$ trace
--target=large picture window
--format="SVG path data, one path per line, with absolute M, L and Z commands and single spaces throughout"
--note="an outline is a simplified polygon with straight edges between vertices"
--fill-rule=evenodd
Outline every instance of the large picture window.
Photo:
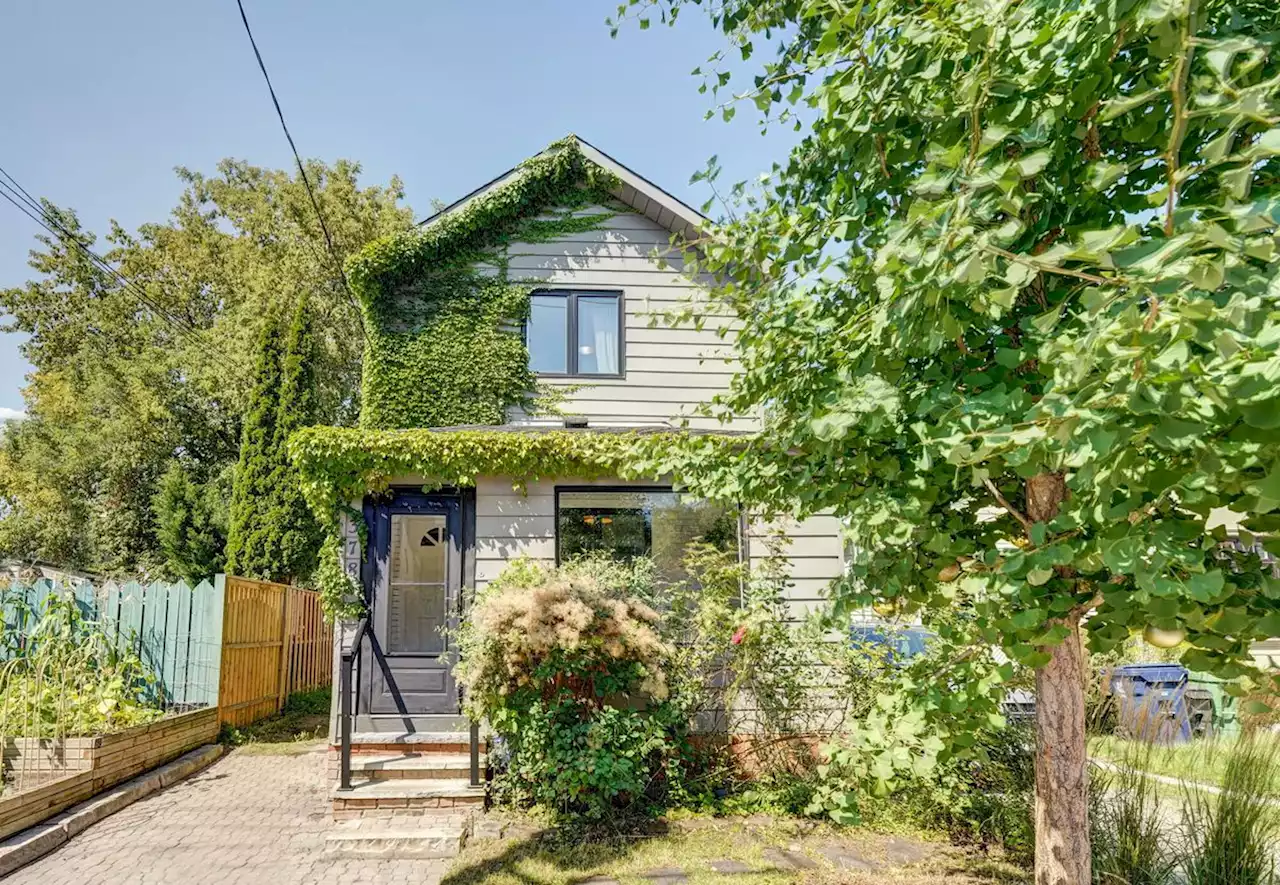
M 622 370 L 622 301 L 620 293 L 591 291 L 541 291 L 530 296 L 530 312 L 525 332 L 531 368 L 537 374 L 577 376 L 619 376 Z
M 687 546 L 693 542 L 709 543 L 723 550 L 737 551 L 739 542 L 738 518 L 735 510 L 688 495 L 664 489 L 635 489 L 574 488 L 557 490 L 556 552 L 558 561 L 563 562 L 587 555 L 603 555 L 626 561 L 642 556 L 652 556 L 658 579 L 669 582 L 685 578 L 683 562 Z

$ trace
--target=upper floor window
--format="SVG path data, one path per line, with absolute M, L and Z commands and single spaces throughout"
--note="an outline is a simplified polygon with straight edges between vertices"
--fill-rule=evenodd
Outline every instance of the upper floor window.
M 541 291 L 531 295 L 530 313 L 526 328 L 526 343 L 529 351 L 531 369 L 537 374 L 579 376 L 621 376 L 622 354 L 622 299 L 620 293 L 587 291 Z

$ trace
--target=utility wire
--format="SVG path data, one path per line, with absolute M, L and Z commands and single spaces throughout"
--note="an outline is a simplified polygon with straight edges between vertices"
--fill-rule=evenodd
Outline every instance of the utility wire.
M 65 227 L 55 215 L 47 210 L 4 168 L 0 166 L 0 172 L 9 182 L 0 181 L 0 195 L 56 238 L 71 244 L 86 256 L 93 264 L 119 281 L 125 289 L 133 293 L 140 302 L 169 324 L 187 334 L 196 334 L 198 330 L 188 321 L 177 318 L 160 307 L 141 286 L 129 279 Z
M 88 257 L 93 263 L 113 276 L 123 285 L 135 293 L 144 304 L 172 324 L 178 324 L 188 331 L 195 332 L 194 326 L 190 322 L 176 319 L 150 300 L 149 294 L 137 284 L 127 278 L 101 256 L 91 250 L 85 242 L 81 240 L 65 227 L 55 215 L 48 211 L 4 168 L 0 166 L 0 172 L 9 182 L 0 181 L 0 193 L 6 188 L 10 194 L 20 193 L 23 201 L 41 217 L 35 217 L 6 194 L 7 199 L 35 221 L 56 237 L 69 241 Z
M 5 199 L 56 238 L 68 240 L 85 252 L 93 263 L 118 276 L 127 284 L 128 280 L 117 273 L 85 245 L 59 225 L 60 233 L 48 224 L 45 219 L 56 222 L 56 219 L 36 205 L 36 209 L 40 214 L 34 214 L 24 202 L 32 202 L 30 194 L 5 171 L 0 167 L 0 173 L 13 182 L 13 187 L 0 180 L 0 196 Z M 107 387 L 108 398 L 127 411 L 132 410 L 136 404 L 125 398 L 115 387 Z M 90 335 L 90 339 L 96 341 L 107 337 L 103 331 L 91 325 L 87 325 L 83 328 Z M 110 365 L 111 353 L 104 351 L 101 365 L 118 377 L 118 373 Z M 173 320 L 148 302 L 143 302 L 154 311 L 172 324 Z M 15 186 L 26 197 L 25 201 L 16 200 L 12 195 Z M 185 333 L 186 329 L 179 329 Z
M 336 252 L 330 232 L 301 157 L 286 122 L 283 111 L 271 81 L 264 61 L 252 32 L 242 0 L 236 0 L 242 22 L 267 87 L 281 126 L 294 156 L 300 175 L 318 219 L 326 244 L 328 252 L 336 268 L 346 294 L 355 313 L 361 332 L 367 343 L 368 339 L 364 326 L 363 317 L 349 284 L 341 261 Z

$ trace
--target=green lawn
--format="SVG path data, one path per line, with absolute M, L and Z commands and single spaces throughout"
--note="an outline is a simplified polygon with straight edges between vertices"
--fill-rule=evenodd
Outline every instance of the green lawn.
M 672 822 L 669 829 L 640 836 L 603 838 L 539 837 L 472 843 L 454 860 L 441 885 L 572 885 L 594 877 L 613 879 L 624 885 L 655 885 L 644 873 L 667 868 L 679 868 L 687 875 L 690 885 L 790 885 L 794 883 L 897 883 L 901 885 L 942 885 L 946 883 L 1007 883 L 1020 885 L 1030 880 L 1029 874 L 993 858 L 957 849 L 946 843 L 928 843 L 864 831 L 845 831 L 808 821 L 780 820 L 761 824 L 756 818 L 704 819 Z M 786 870 L 777 868 L 765 855 L 768 848 L 782 848 L 812 859 L 814 869 Z M 866 870 L 841 869 L 822 852 L 834 846 L 874 865 Z M 890 852 L 907 840 L 930 856 L 915 863 L 904 864 L 890 860 Z M 711 861 L 736 860 L 753 870 L 726 875 L 712 870 Z
M 1092 737 L 1089 746 L 1092 757 L 1137 768 L 1151 773 L 1214 786 L 1221 786 L 1229 752 L 1236 738 L 1220 738 L 1167 746 L 1157 746 L 1110 736 Z M 1276 744 L 1276 751 L 1280 753 L 1280 736 L 1258 732 L 1256 739 Z M 1280 796 L 1280 768 L 1272 776 L 1270 792 Z

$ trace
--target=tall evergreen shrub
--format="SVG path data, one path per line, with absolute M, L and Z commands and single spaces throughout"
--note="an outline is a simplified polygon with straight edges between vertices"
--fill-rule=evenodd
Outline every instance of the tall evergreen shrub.
M 193 585 L 211 577 L 224 568 L 228 513 L 224 483 L 219 476 L 206 483 L 198 482 L 181 463 L 173 461 L 163 476 L 152 505 L 156 521 L 156 533 L 168 573 L 186 580 Z
M 233 489 L 227 555 L 228 571 L 242 576 L 283 582 L 307 578 L 315 567 L 321 532 L 301 495 L 299 477 L 287 454 L 286 443 L 290 432 L 314 422 L 316 416 L 313 344 L 306 297 L 298 303 L 286 334 L 278 321 L 268 322 L 260 339 L 256 379 L 251 405 L 244 424 L 239 462 Z

